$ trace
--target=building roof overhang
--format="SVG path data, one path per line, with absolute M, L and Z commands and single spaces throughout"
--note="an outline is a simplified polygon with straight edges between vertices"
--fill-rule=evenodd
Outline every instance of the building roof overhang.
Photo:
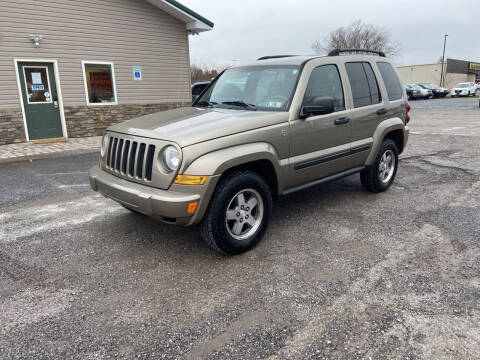
M 176 1 L 177 0 L 145 0 L 158 8 L 166 12 L 186 24 L 186 28 L 189 34 L 198 34 L 201 32 L 212 30 L 214 23 L 192 10 Z

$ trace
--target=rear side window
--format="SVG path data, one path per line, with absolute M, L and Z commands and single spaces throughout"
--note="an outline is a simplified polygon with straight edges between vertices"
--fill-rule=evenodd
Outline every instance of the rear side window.
M 350 63 L 346 63 L 345 65 L 349 79 L 350 84 L 352 91 L 353 100 L 355 108 L 376 104 L 381 102 L 381 96 L 376 78 L 371 66 L 368 62 L 354 62 Z
M 335 111 L 340 111 L 345 109 L 343 90 L 339 73 L 337 67 L 334 65 L 325 65 L 315 68 L 312 72 L 305 94 L 303 104 L 305 106 L 312 105 L 315 98 L 320 97 L 332 97 L 335 102 Z
M 403 92 L 400 83 L 396 74 L 394 70 L 390 64 L 385 62 L 378 62 L 377 64 L 386 88 L 389 100 L 392 101 L 397 100 L 402 98 L 402 94 Z

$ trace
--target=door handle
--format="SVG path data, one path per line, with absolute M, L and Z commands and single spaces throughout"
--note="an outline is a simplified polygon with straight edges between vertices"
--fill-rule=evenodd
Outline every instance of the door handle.
M 334 125 L 341 125 L 346 124 L 351 120 L 347 117 L 342 117 L 337 119 L 336 119 L 334 123 L 336 124 Z
M 378 109 L 376 112 L 377 115 L 383 115 L 387 113 L 389 111 L 385 108 L 380 108 L 382 109 Z

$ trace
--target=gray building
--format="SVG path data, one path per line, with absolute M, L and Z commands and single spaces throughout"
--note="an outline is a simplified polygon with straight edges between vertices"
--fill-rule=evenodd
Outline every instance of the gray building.
M 473 82 L 480 79 L 480 63 L 448 58 L 442 67 L 442 63 L 423 64 L 415 65 L 397 66 L 397 70 L 401 78 L 405 84 L 412 83 L 430 83 L 444 86 L 450 89 L 460 82 Z M 443 70 L 443 77 L 442 74 L 442 68 Z
M 107 126 L 133 117 L 187 104 L 191 101 L 188 34 L 196 34 L 213 29 L 213 23 L 174 0 L 62 0 L 39 3 L 33 0 L 11 1 L 0 0 L 0 144 L 49 139 L 100 135 Z

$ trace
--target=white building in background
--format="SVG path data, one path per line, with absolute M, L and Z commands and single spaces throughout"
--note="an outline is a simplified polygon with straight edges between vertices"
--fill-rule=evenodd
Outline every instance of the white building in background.
M 447 60 L 443 67 L 444 75 L 444 86 L 450 89 L 455 85 L 462 82 L 473 82 L 480 78 L 480 63 L 466 61 L 453 59 L 447 59 Z M 397 70 L 401 78 L 405 84 L 412 83 L 431 83 L 440 86 L 442 70 L 442 62 L 438 63 L 424 64 L 401 66 L 397 66 Z

